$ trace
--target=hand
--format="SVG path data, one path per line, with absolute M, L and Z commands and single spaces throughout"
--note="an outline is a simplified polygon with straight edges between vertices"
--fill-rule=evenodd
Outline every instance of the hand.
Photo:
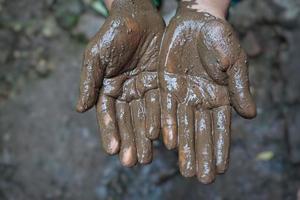
M 175 17 L 171 20 L 164 37 L 161 50 L 159 76 L 161 96 L 163 141 L 168 149 L 178 148 L 180 173 L 186 177 L 197 176 L 202 183 L 210 183 L 215 179 L 216 173 L 224 173 L 228 166 L 230 142 L 231 106 L 244 118 L 253 118 L 256 114 L 256 107 L 249 91 L 247 61 L 246 54 L 241 48 L 238 40 L 232 28 L 225 20 L 215 17 L 208 13 L 190 9 L 182 3 Z
M 159 50 L 164 29 L 164 23 L 157 11 L 152 5 L 150 0 L 115 0 L 112 5 L 110 16 L 106 20 L 104 24 L 96 35 L 91 39 L 85 52 L 81 77 L 80 90 L 80 95 L 77 107 L 78 112 L 84 112 L 91 108 L 96 104 L 97 116 L 102 138 L 103 147 L 108 154 L 115 154 L 119 152 L 121 162 L 125 166 L 132 166 L 136 164 L 137 160 L 143 164 L 151 162 L 152 158 L 152 143 L 150 139 L 154 139 L 158 137 L 160 128 L 160 117 L 159 94 L 157 80 L 158 56 Z

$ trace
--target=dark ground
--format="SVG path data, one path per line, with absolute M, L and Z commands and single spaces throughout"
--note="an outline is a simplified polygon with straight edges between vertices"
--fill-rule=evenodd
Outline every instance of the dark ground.
M 0 0 L 0 61 L 1 65 L 0 76 L 0 200 L 34 200 L 51 199 L 55 200 L 126 199 L 130 200 L 187 199 L 235 199 L 254 200 L 300 199 L 300 53 L 300 0 L 244 0 L 231 10 L 230 20 L 240 35 L 242 42 L 250 57 L 250 70 L 252 89 L 258 104 L 258 118 L 250 121 L 234 116 L 232 136 L 231 163 L 228 171 L 224 176 L 219 176 L 214 184 L 206 186 L 199 183 L 194 179 L 184 179 L 178 174 L 176 162 L 176 152 L 167 152 L 161 144 L 156 144 L 155 159 L 151 165 L 129 169 L 121 167 L 117 158 L 106 156 L 101 149 L 94 111 L 81 115 L 74 112 L 81 62 L 81 55 L 88 37 L 92 35 L 105 20 L 91 8 L 95 7 L 90 0 Z M 167 0 L 161 11 L 166 18 L 170 18 L 176 5 L 173 1 Z

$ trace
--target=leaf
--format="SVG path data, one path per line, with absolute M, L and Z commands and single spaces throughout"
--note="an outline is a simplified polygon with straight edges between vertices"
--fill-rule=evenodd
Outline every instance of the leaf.
M 153 0 L 154 5 L 157 7 L 159 7 L 161 3 L 161 1 L 159 0 Z
M 271 160 L 274 156 L 274 153 L 271 151 L 264 151 L 260 153 L 256 156 L 257 161 L 258 160 L 267 161 Z
M 106 17 L 107 15 L 108 17 L 108 12 L 103 2 L 98 0 L 99 1 L 94 1 L 91 5 L 92 8 L 97 12 L 101 14 Z

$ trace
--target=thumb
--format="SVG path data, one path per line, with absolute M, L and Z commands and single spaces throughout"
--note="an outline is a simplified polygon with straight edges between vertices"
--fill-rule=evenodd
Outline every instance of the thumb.
M 228 85 L 230 94 L 231 102 L 236 111 L 243 117 L 249 119 L 254 118 L 256 115 L 256 105 L 254 101 L 250 92 L 249 84 L 248 71 L 248 67 L 246 54 L 242 51 L 241 51 L 240 55 L 234 65 L 233 65 L 229 68 L 227 72 L 228 76 Z
M 103 76 L 103 70 L 100 66 L 100 62 L 99 49 L 97 43 L 93 39 L 89 44 L 85 51 L 84 55 L 81 75 L 80 86 L 80 91 L 76 109 L 79 112 L 84 112 L 88 110 L 95 105 L 96 102 L 98 97 L 99 90 L 102 84 Z

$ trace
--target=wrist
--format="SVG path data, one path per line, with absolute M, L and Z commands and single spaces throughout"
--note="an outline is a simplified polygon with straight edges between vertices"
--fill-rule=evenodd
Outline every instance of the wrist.
M 230 0 L 181 0 L 180 3 L 179 9 L 183 11 L 202 12 L 206 12 L 218 18 L 224 19 L 226 18 L 228 9 L 230 4 Z
M 110 10 L 111 8 L 111 6 L 114 0 L 104 0 L 104 3 L 107 9 Z
M 129 10 L 138 10 L 140 11 L 147 10 L 155 8 L 153 4 L 152 5 L 152 0 L 104 0 L 106 5 L 108 9 L 109 10 L 113 9 L 120 10 L 124 10 L 122 11 Z

